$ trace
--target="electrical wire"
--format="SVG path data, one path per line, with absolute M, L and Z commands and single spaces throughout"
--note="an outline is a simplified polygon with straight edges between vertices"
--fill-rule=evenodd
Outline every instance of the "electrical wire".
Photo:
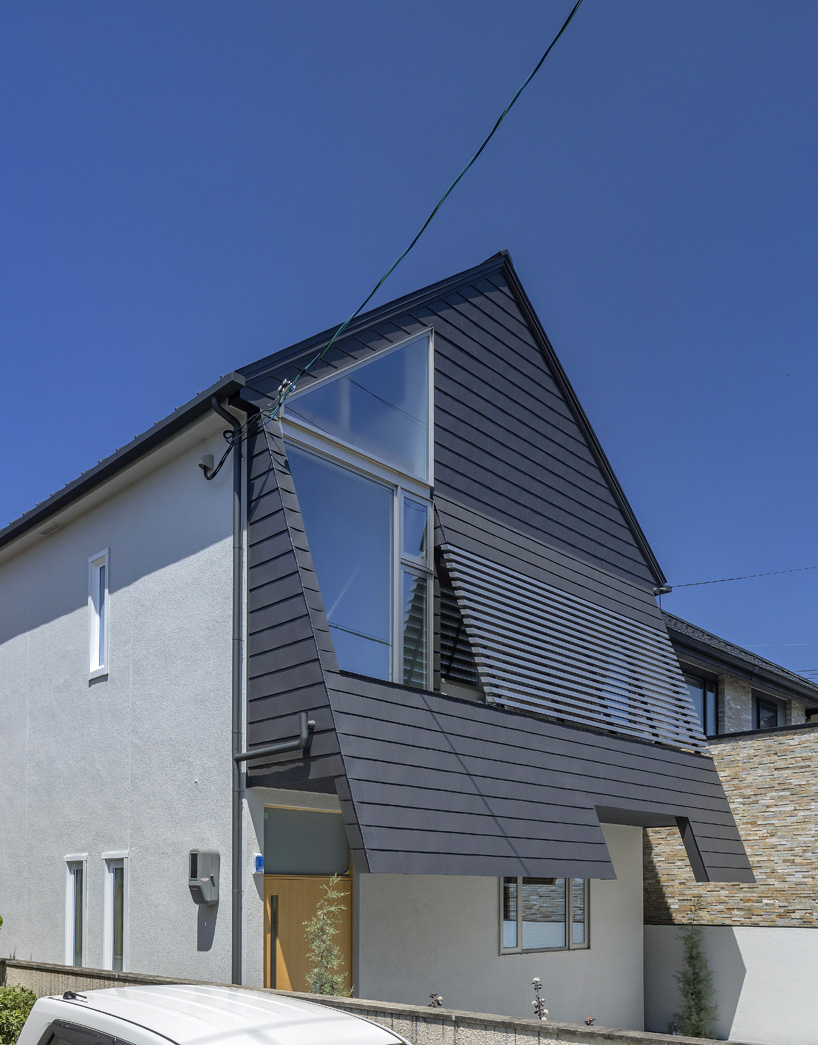
M 686 583 L 682 584 L 674 584 L 670 586 L 673 591 L 679 588 L 729 582 L 778 575 L 789 574 L 797 572 L 804 572 L 818 569 L 818 565 L 760 573 L 748 575 Z
M 265 426 L 280 413 L 285 401 L 294 390 L 299 382 L 329 351 L 346 329 L 361 312 L 401 262 L 415 246 L 451 193 L 480 156 L 519 97 L 537 73 L 553 48 L 566 30 L 583 1 L 576 0 L 567 18 L 533 69 L 520 86 L 479 147 L 444 193 L 408 246 L 401 252 L 357 308 L 335 331 L 327 344 L 300 370 L 289 384 L 282 384 L 277 400 L 271 409 L 256 415 L 243 426 L 242 438 L 246 438 L 250 430 Z

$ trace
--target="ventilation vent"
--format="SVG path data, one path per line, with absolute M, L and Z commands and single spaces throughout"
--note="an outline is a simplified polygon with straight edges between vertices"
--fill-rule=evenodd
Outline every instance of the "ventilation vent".
M 51 534 L 63 528 L 64 523 L 58 522 L 52 522 L 43 529 L 39 531 L 41 535 L 46 536 Z

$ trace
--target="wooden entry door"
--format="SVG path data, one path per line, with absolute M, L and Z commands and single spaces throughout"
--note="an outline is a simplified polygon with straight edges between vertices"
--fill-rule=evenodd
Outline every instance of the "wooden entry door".
M 308 982 L 309 964 L 303 924 L 315 915 L 318 902 L 324 895 L 324 887 L 329 884 L 331 878 L 322 876 L 265 875 L 264 886 L 264 986 L 280 989 L 307 992 L 313 990 Z M 346 908 L 341 914 L 340 931 L 335 939 L 343 955 L 343 963 L 340 969 L 347 978 L 347 987 L 351 987 L 352 911 L 351 877 L 338 879 L 339 891 Z

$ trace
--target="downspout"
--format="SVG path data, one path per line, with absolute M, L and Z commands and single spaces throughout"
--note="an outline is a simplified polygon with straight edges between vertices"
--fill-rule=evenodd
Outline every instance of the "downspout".
M 214 395 L 211 400 L 212 409 L 231 425 L 237 441 L 233 444 L 233 560 L 232 627 L 232 841 L 231 978 L 232 984 L 240 984 L 242 979 L 242 919 L 243 915 L 242 874 L 242 804 L 241 767 L 234 757 L 241 753 L 243 716 L 242 697 L 243 653 L 243 554 L 242 511 L 242 455 L 239 434 L 241 424 L 237 417 L 224 408 Z

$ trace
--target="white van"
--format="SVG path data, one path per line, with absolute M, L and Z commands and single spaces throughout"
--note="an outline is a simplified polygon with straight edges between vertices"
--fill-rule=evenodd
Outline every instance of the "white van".
M 149 985 L 112 988 L 38 999 L 18 1039 L 18 1045 L 196 1045 L 408 1045 L 403 1038 L 361 1017 L 345 1013 L 324 1005 L 293 998 L 230 987 L 195 985 Z

